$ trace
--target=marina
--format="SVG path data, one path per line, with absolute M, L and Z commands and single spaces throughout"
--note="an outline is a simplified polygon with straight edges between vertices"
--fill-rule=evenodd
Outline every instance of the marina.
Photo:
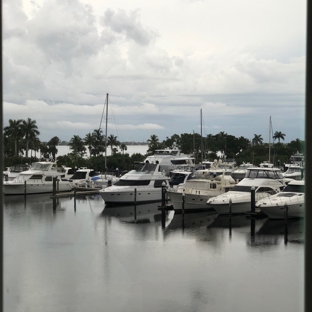
M 211 211 L 196 213 L 182 213 L 160 210 L 161 202 L 105 208 L 103 199 L 98 194 L 53 198 L 48 194 L 5 196 L 3 209 L 4 223 L 4 311 L 133 311 L 280 311 L 303 311 L 303 268 L 304 246 L 303 218 L 288 220 L 271 220 L 267 218 L 251 219 L 244 215 L 225 216 Z

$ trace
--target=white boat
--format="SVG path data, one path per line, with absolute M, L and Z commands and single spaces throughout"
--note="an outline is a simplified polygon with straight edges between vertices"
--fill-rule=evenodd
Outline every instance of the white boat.
M 160 170 L 165 172 L 166 175 L 170 175 L 170 171 L 183 167 L 195 167 L 194 158 L 181 152 L 181 150 L 174 146 L 175 147 L 171 148 L 159 149 L 155 151 L 154 155 L 149 156 L 143 161 L 145 162 L 147 161 L 152 164 L 156 164 L 156 162 L 158 162 L 160 166 Z
M 185 183 L 190 176 L 191 176 L 194 171 L 193 168 L 184 168 L 182 169 L 176 169 L 171 171 L 169 175 L 170 178 L 169 183 L 169 187 L 171 188 L 175 188 L 179 185 Z
M 187 179 L 185 183 L 179 185 L 176 189 L 172 189 L 168 190 L 168 195 L 171 201 L 172 206 L 175 210 L 182 209 L 184 204 L 184 209 L 189 210 L 208 210 L 209 208 L 206 203 L 208 199 L 224 193 L 228 191 L 234 187 L 235 183 L 234 179 L 231 176 L 227 175 L 225 171 L 215 170 L 207 170 L 205 173 L 196 171 Z
M 243 163 L 236 168 L 231 174 L 232 178 L 237 181 L 238 181 L 242 180 L 245 176 L 248 168 L 255 167 L 254 165 L 248 162 L 249 163 Z
M 163 182 L 168 187 L 168 183 L 169 177 L 165 175 L 163 171 L 159 171 L 159 164 L 144 163 L 142 166 L 130 171 L 124 175 L 113 185 L 100 190 L 99 193 L 105 202 L 106 205 L 123 204 L 144 203 L 162 200 L 162 190 Z
M 111 174 L 99 174 L 101 175 L 97 175 L 91 178 L 91 187 L 98 188 L 105 188 L 112 185 L 118 181 L 119 179 L 120 178 L 116 176 Z
M 304 169 L 302 166 L 295 164 L 289 164 L 286 171 L 282 173 L 285 178 L 290 178 L 296 180 L 302 180 L 303 178 Z
M 255 206 L 258 208 L 270 218 L 273 219 L 278 219 L 285 218 L 285 207 L 287 210 L 287 214 L 288 218 L 293 218 L 304 217 L 305 212 L 304 209 L 304 203 L 305 199 L 304 188 L 305 185 L 304 180 L 296 180 L 289 182 L 285 189 L 279 193 L 257 201 Z
M 244 179 L 237 184 L 228 192 L 212 198 L 207 201 L 207 204 L 211 206 L 220 214 L 228 214 L 230 205 L 231 203 L 231 213 L 244 213 L 251 210 L 251 191 L 253 187 L 255 190 L 255 201 L 262 199 L 274 194 L 278 193 L 283 190 L 289 180 L 285 179 L 282 175 L 279 169 L 271 168 L 262 168 L 257 167 L 253 168 L 248 168 Z
M 93 169 L 89 169 L 84 167 L 80 167 L 69 180 L 71 182 L 73 182 L 74 186 L 77 187 L 92 187 L 92 183 L 91 178 L 100 174 L 96 171 Z
M 68 181 L 61 181 L 61 173 L 57 171 L 57 167 L 56 163 L 52 162 L 37 162 L 33 163 L 31 169 L 19 173 L 19 175 L 15 179 L 11 181 L 7 181 L 3 182 L 3 191 L 5 195 L 33 194 L 46 193 L 53 193 L 53 178 L 57 177 L 56 190 L 58 192 L 72 191 L 72 184 Z
M 6 171 L 4 173 L 4 180 L 7 181 L 11 181 L 15 179 L 18 175 L 19 173 L 30 169 L 31 167 L 30 165 L 26 163 L 27 164 L 22 164 L 14 165 L 10 167 L 8 167 Z

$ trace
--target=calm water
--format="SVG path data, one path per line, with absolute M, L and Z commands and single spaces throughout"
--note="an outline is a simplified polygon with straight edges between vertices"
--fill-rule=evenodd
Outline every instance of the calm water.
M 303 311 L 303 220 L 289 220 L 286 236 L 284 222 L 265 219 L 251 221 L 242 216 L 236 216 L 231 219 L 209 213 L 185 214 L 183 223 L 182 215 L 174 215 L 171 211 L 163 221 L 157 204 L 132 207 L 104 208 L 104 201 L 98 196 L 76 199 L 59 199 L 55 210 L 49 195 L 29 195 L 25 203 L 23 196 L 4 197 L 4 311 L 25 312 L 96 311 L 149 311 L 178 312 L 200 311 L 245 312 L 281 311 L 286 312 Z

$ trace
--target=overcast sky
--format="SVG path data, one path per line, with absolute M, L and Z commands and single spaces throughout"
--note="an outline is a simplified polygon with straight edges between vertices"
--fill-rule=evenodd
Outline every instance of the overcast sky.
M 102 113 L 107 92 L 109 94 L 108 135 L 113 134 L 121 141 L 147 141 L 154 133 L 161 141 L 175 134 L 200 132 L 200 112 L 202 108 L 202 135 L 216 134 L 222 131 L 237 137 L 253 138 L 255 134 L 262 135 L 264 142 L 269 142 L 269 119 L 272 118 L 273 131 L 280 131 L 286 134 L 285 143 L 298 138 L 304 140 L 306 25 L 306 0 L 89 0 L 3 0 L 3 87 L 4 91 L 3 124 L 7 125 L 9 119 L 35 119 L 40 132 L 40 141 L 47 141 L 55 136 L 68 141 L 75 135 L 82 137 L 100 127 Z M 101 125 L 105 134 L 105 117 Z

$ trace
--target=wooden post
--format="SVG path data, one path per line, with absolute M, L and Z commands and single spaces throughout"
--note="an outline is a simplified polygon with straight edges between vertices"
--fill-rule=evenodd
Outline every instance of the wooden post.
M 57 178 L 55 177 L 52 178 L 53 184 L 53 196 L 57 195 L 56 194 L 56 184 Z
M 253 185 L 251 188 L 251 212 L 254 213 L 255 213 L 255 188 Z
M 75 188 L 74 193 L 74 210 L 76 213 L 76 194 L 77 190 Z
M 229 202 L 229 235 L 231 239 L 232 233 L 232 228 L 231 224 L 232 218 L 232 200 L 230 197 Z
M 134 204 L 136 204 L 137 198 L 137 190 L 135 187 L 134 192 Z
M 284 233 L 284 244 L 287 245 L 288 241 L 288 207 L 286 204 L 284 207 L 284 216 L 285 220 Z
M 24 181 L 24 195 L 25 197 L 27 193 L 26 182 L 27 181 Z
M 166 201 L 165 203 L 166 191 L 166 183 L 164 182 L 162 182 L 162 186 L 161 189 L 162 195 L 161 193 L 162 197 L 161 197 L 162 199 L 162 207 L 165 207 Z

